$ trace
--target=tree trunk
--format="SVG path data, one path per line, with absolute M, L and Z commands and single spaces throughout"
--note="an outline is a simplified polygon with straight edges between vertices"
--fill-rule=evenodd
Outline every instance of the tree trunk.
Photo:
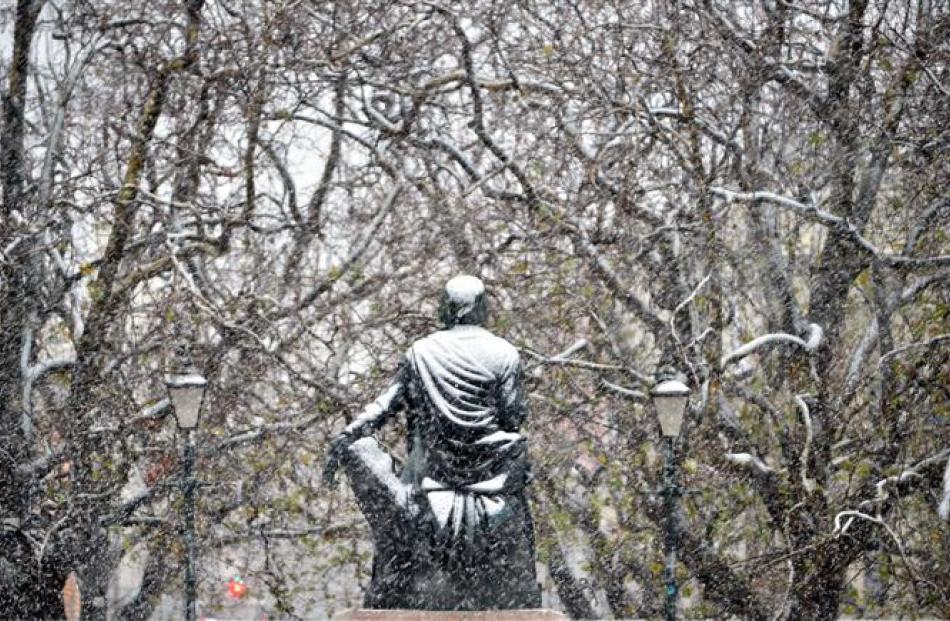
M 3 139 L 0 145 L 0 166 L 3 189 L 3 215 L 5 220 L 14 209 L 23 209 L 21 204 L 25 172 L 23 162 L 23 132 L 25 121 L 24 107 L 29 73 L 29 55 L 38 15 L 44 3 L 43 0 L 18 0 L 16 9 L 14 29 L 14 43 L 7 90 L 3 96 Z

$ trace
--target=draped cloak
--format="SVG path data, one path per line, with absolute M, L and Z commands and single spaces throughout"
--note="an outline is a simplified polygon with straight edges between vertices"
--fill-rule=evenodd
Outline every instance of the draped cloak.
M 518 352 L 511 344 L 480 327 L 463 325 L 439 331 L 415 342 L 407 352 L 394 383 L 350 426 L 353 430 L 378 425 L 396 410 L 407 409 L 408 456 L 401 472 L 373 439 L 365 438 L 354 444 L 355 462 L 349 477 L 365 514 L 373 525 L 371 513 L 376 512 L 374 574 L 367 605 L 379 608 L 409 607 L 439 609 L 527 608 L 541 603 L 535 574 L 532 523 L 523 491 L 530 478 L 525 439 L 518 430 L 526 414 L 521 385 L 521 368 Z M 379 500 L 367 502 L 382 490 L 393 506 L 381 508 Z M 400 528 L 392 528 L 391 508 L 399 511 Z M 364 483 L 373 477 L 377 491 Z M 396 540 L 405 540 L 408 551 Z M 378 519 L 381 510 L 389 517 Z

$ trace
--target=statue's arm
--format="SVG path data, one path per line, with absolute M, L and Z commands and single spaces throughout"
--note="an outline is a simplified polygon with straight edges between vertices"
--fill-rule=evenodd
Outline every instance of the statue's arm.
M 360 438 L 372 433 L 398 412 L 405 403 L 409 380 L 409 369 L 407 360 L 403 359 L 396 376 L 390 386 L 376 399 L 364 408 L 360 415 L 353 421 L 335 438 L 331 442 L 324 467 L 323 476 L 324 483 L 332 487 L 335 486 L 335 474 L 349 445 Z
M 365 407 L 358 417 L 345 428 L 343 433 L 349 435 L 357 437 L 368 435 L 378 429 L 401 409 L 405 402 L 409 380 L 409 368 L 408 361 L 404 358 L 401 363 L 395 378 L 388 388 L 373 401 Z
M 358 438 L 372 433 L 381 427 L 401 409 L 405 403 L 409 384 L 409 361 L 403 358 L 395 377 L 389 387 L 385 390 L 371 403 L 343 430 L 344 434 L 354 436 Z
M 520 359 L 515 359 L 506 371 L 501 382 L 500 406 L 499 418 L 500 426 L 506 431 L 517 431 L 528 414 L 526 399 L 523 390 L 523 373 Z

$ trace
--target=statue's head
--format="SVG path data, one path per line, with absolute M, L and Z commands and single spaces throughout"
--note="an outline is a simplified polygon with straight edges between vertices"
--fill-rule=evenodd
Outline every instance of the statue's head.
M 453 278 L 446 283 L 439 308 L 439 319 L 447 329 L 456 325 L 483 325 L 487 318 L 487 306 L 485 288 L 481 280 L 473 276 L 461 275 Z

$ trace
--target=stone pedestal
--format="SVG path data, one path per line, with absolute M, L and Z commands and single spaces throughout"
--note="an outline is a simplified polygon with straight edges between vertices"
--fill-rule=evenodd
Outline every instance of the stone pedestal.
M 473 611 L 437 611 L 403 610 L 359 609 L 349 609 L 334 616 L 334 621 L 565 621 L 569 619 L 562 613 L 550 610 L 536 609 L 509 610 Z

